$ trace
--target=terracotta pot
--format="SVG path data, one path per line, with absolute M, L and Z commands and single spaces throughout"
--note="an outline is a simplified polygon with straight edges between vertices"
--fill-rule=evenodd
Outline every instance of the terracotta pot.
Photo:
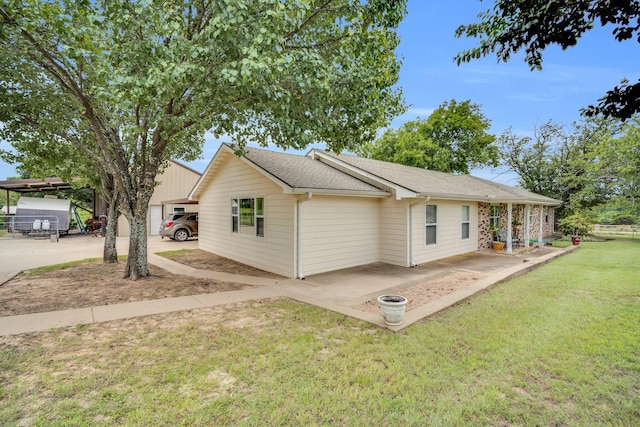
M 495 241 L 493 242 L 492 243 L 493 249 L 496 251 L 502 251 L 504 250 L 505 242 Z

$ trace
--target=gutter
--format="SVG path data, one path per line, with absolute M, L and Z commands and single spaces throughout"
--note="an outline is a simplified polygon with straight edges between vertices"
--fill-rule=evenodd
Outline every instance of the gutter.
M 519 198 L 498 197 L 491 195 L 481 196 L 463 195 L 448 193 L 431 193 L 419 193 L 419 196 L 429 197 L 429 196 L 435 199 L 461 201 L 470 201 L 481 202 L 500 203 L 531 204 L 549 206 L 559 206 L 562 202 L 554 200 L 550 200 L 542 201 L 533 199 Z
M 291 187 L 291 191 L 285 191 L 285 193 L 296 194 L 307 194 L 312 193 L 324 195 L 337 196 L 366 197 L 381 198 L 385 198 L 389 197 L 392 193 L 385 191 L 363 191 L 351 190 L 333 189 L 313 188 L 309 188 Z
M 297 250 L 296 265 L 297 278 L 303 280 L 305 279 L 304 275 L 302 271 L 302 255 L 303 251 L 302 244 L 302 238 L 301 234 L 302 228 L 302 204 L 307 201 L 311 199 L 313 194 L 312 192 L 307 192 L 305 197 L 297 200 L 296 209 L 297 222 L 296 237 L 296 246 Z

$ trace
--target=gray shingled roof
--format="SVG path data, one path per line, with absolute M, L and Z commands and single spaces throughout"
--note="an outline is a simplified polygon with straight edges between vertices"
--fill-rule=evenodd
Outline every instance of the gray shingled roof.
M 469 175 L 456 175 L 343 154 L 337 155 L 320 150 L 316 151 L 338 160 L 369 174 L 418 194 L 438 198 L 504 202 L 559 204 L 557 200 L 524 190 Z M 301 190 L 321 190 L 378 195 L 385 192 L 384 190 L 337 169 L 329 164 L 331 160 L 319 161 L 310 157 L 245 147 L 245 158 L 259 168 L 294 189 Z
M 251 148 L 245 148 L 245 158 L 269 174 L 295 189 L 309 189 L 359 193 L 367 193 L 380 194 L 383 190 L 337 170 L 330 166 L 305 156 L 296 155 Z
M 373 175 L 417 193 L 435 197 L 475 199 L 480 201 L 487 200 L 522 202 L 533 202 L 549 204 L 560 204 L 557 200 L 524 190 L 469 175 L 456 175 L 376 160 L 342 154 L 338 155 L 322 151 L 326 154 Z

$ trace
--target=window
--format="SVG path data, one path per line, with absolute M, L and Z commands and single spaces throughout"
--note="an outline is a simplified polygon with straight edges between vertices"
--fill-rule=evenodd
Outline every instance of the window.
M 264 237 L 265 228 L 264 207 L 264 198 L 240 198 L 231 200 L 231 208 L 232 232 L 240 234 Z
M 426 245 L 435 245 L 437 238 L 437 205 L 426 205 Z
M 238 233 L 239 231 L 239 212 L 238 199 L 232 199 L 232 232 L 234 233 Z
M 533 206 L 530 206 L 529 209 L 529 213 L 528 211 L 529 217 L 529 225 L 530 227 L 533 223 L 534 225 L 534 210 Z
M 173 209 L 173 213 L 182 213 L 186 212 L 186 211 L 185 207 L 175 207 L 174 205 Z
M 500 206 L 498 205 L 491 205 L 490 208 L 490 217 L 489 215 L 490 223 L 490 227 L 493 229 L 499 230 L 500 228 Z
M 256 236 L 264 237 L 264 198 L 257 198 L 256 201 Z
M 468 206 L 462 206 L 462 239 L 465 240 L 469 239 L 470 227 L 470 207 Z

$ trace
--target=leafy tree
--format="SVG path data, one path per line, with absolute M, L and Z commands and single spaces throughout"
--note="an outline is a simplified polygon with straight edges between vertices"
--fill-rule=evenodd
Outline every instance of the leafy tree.
M 480 22 L 461 26 L 456 30 L 455 36 L 480 37 L 479 46 L 458 53 L 455 58 L 458 64 L 490 54 L 495 52 L 499 61 L 508 61 L 512 54 L 525 50 L 525 60 L 531 69 L 542 69 L 542 53 L 547 46 L 556 44 L 563 49 L 576 45 L 581 37 L 599 23 L 602 26 L 613 25 L 612 36 L 619 42 L 635 39 L 640 43 L 640 0 L 621 1 L 589 0 L 576 1 L 554 0 L 496 0 L 492 9 L 486 11 L 478 16 Z M 627 79 L 623 79 L 620 85 L 607 92 L 598 105 L 589 107 L 587 111 L 590 115 L 599 114 L 615 117 L 625 120 L 640 112 L 640 82 L 631 85 Z
M 494 144 L 495 136 L 487 132 L 491 122 L 480 112 L 480 106 L 468 100 L 463 102 L 452 100 L 441 104 L 428 118 L 407 122 L 399 130 L 389 129 L 372 144 L 364 146 L 358 153 L 366 157 L 434 170 L 453 173 L 469 173 L 469 170 L 475 167 L 488 165 L 497 166 L 498 150 Z
M 612 223 L 616 225 L 633 225 L 638 223 L 638 218 L 636 215 L 630 214 L 621 214 L 617 215 L 613 218 Z
M 399 89 L 393 88 L 398 78 L 399 63 L 393 51 L 399 42 L 395 30 L 405 11 L 405 0 L 294 0 L 223 0 L 219 1 L 113 0 L 79 1 L 5 0 L 0 5 L 0 118 L 13 133 L 45 126 L 67 143 L 97 155 L 100 176 L 111 177 L 123 212 L 130 224 L 129 256 L 124 276 L 132 279 L 147 276 L 146 219 L 148 206 L 160 168 L 170 157 L 189 161 L 199 156 L 206 131 L 231 137 L 240 149 L 249 141 L 299 148 L 320 140 L 335 152 L 372 140 L 376 131 L 404 109 Z
M 620 196 L 630 200 L 633 204 L 640 199 L 640 114 L 625 122 L 618 134 L 608 140 L 606 144 L 602 144 L 600 148 L 600 157 L 605 161 L 608 166 L 608 173 L 607 179 L 610 183 L 612 196 Z
M 111 220 L 108 224 L 108 230 L 104 241 L 103 262 L 108 263 L 118 263 L 116 237 L 119 199 L 113 179 L 102 163 L 98 150 L 90 130 L 83 126 L 85 122 L 69 122 L 61 126 L 68 118 L 65 113 L 58 108 L 60 102 L 54 106 L 44 103 L 33 105 L 26 103 L 17 103 L 10 111 L 0 110 L 0 120 L 6 124 L 0 130 L 0 137 L 10 137 L 14 152 L 0 151 L 0 155 L 4 160 L 18 165 L 18 171 L 31 177 L 44 177 L 57 176 L 72 184 L 77 189 L 88 186 L 98 189 L 98 193 L 107 201 L 109 211 L 107 215 Z
M 613 224 L 628 223 L 629 219 L 633 219 L 632 223 L 636 224 L 640 223 L 640 209 L 635 200 L 620 196 L 616 196 L 604 204 L 596 206 L 591 210 L 591 215 L 594 219 L 594 222 L 600 224 Z
M 574 123 L 572 131 L 568 131 L 562 126 L 552 121 L 534 127 L 533 136 L 517 136 L 509 128 L 497 138 L 503 163 L 518 175 L 520 185 L 527 190 L 561 200 L 563 204 L 560 209 L 559 215 L 591 207 L 604 202 L 610 198 L 612 181 L 611 163 L 602 157 L 600 147 L 619 131 L 619 122 L 610 119 L 592 118 L 579 123 Z

